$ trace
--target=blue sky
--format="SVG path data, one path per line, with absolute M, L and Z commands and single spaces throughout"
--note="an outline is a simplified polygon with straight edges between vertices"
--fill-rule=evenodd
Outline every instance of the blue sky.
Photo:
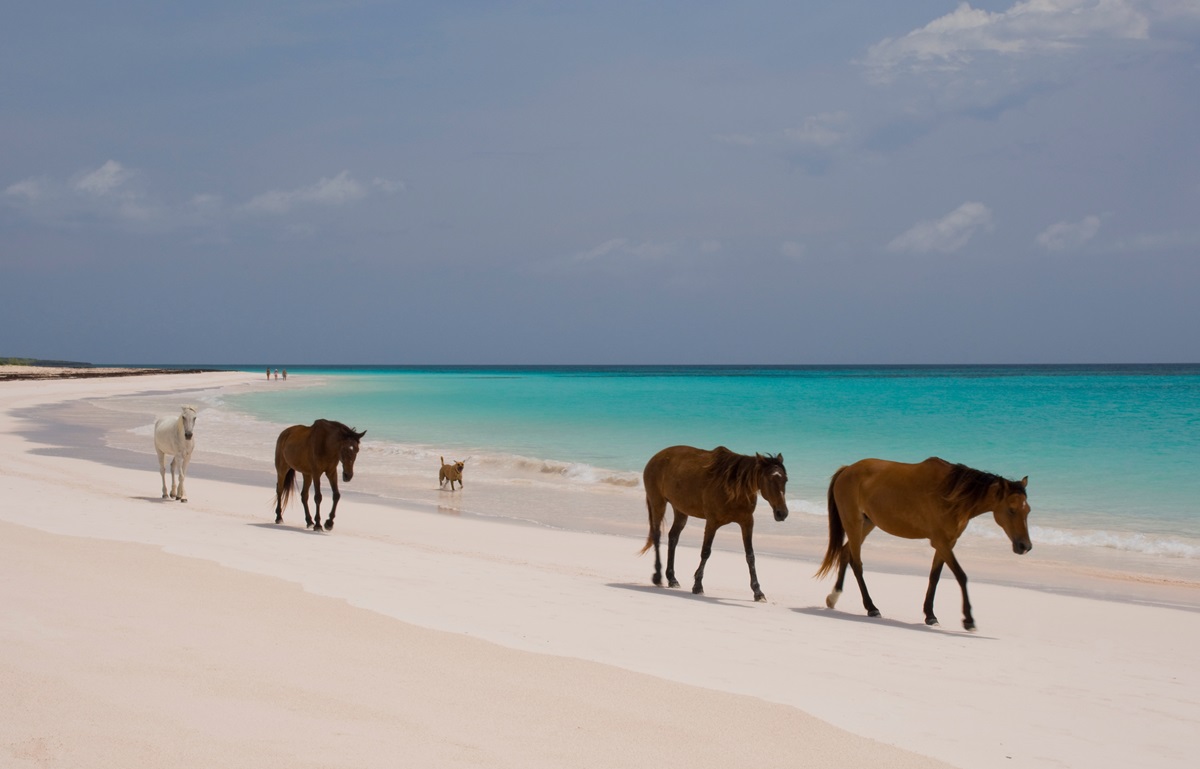
M 116 363 L 997 363 L 1200 362 L 1200 0 L 1041 0 L 993 2 L 493 3 L 258 2 L 171 4 L 114 1 L 103 3 L 21 3 L 2 12 L 0 44 L 0 354 Z

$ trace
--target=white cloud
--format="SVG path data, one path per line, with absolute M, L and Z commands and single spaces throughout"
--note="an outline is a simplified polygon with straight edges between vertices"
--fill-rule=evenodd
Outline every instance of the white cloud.
M 332 178 L 323 178 L 313 184 L 291 190 L 275 190 L 256 196 L 239 209 L 227 205 L 220 195 L 200 193 L 173 204 L 164 203 L 147 192 L 141 173 L 111 159 L 96 168 L 82 171 L 64 180 L 41 176 L 24 179 L 4 187 L 0 201 L 20 210 L 31 219 L 53 226 L 75 225 L 82 221 L 115 222 L 134 231 L 164 231 L 183 228 L 204 228 L 225 223 L 240 210 L 263 214 L 284 214 L 299 206 L 339 206 L 359 200 L 370 194 L 393 194 L 404 189 L 403 182 L 376 177 L 368 184 L 359 183 L 346 170 Z
M 677 247 L 675 243 L 666 243 L 645 242 L 628 247 L 628 252 L 633 256 L 644 259 L 659 259 L 670 255 L 675 252 Z
M 723 143 L 739 146 L 753 146 L 757 143 L 757 139 L 753 136 L 748 134 L 718 134 L 713 137 L 716 141 Z
M 627 243 L 626 239 L 622 238 L 613 238 L 587 251 L 575 254 L 573 258 L 576 261 L 588 261 L 605 256 L 608 254 L 626 247 Z
M 1090 215 L 1078 222 L 1060 222 L 1050 226 L 1036 237 L 1036 242 L 1048 251 L 1062 251 L 1071 250 L 1082 246 L 1095 237 L 1100 227 L 1101 221 L 1099 217 L 1094 215 Z
M 970 62 L 976 54 L 989 53 L 1011 56 L 1070 49 L 1098 39 L 1147 39 L 1149 30 L 1149 21 L 1143 10 L 1154 6 L 1137 0 L 1022 0 L 1005 11 L 995 13 L 972 7 L 965 1 L 952 12 L 898 38 L 888 38 L 870 47 L 864 63 L 879 79 L 887 79 L 892 71 L 904 65 L 917 69 L 956 69 Z
M 60 224 L 76 221 L 82 217 L 104 220 L 116 220 L 140 229 L 150 226 L 160 226 L 166 212 L 148 197 L 136 182 L 138 174 L 111 158 L 98 168 L 81 172 L 66 181 L 57 181 L 47 177 L 32 177 L 13 184 L 5 189 L 6 196 L 12 204 L 23 209 L 31 218 L 50 224 Z
M 371 182 L 372 186 L 381 191 L 390 194 L 406 190 L 405 184 L 401 181 L 395 181 L 376 177 Z
M 966 202 L 949 214 L 937 220 L 919 222 L 907 231 L 893 239 L 887 246 L 888 251 L 896 252 L 927 253 L 931 252 L 950 253 L 957 251 L 964 247 L 974 234 L 981 229 L 992 229 L 992 212 L 983 204 L 976 202 Z
M 632 243 L 625 238 L 613 238 L 587 251 L 581 252 L 572 256 L 571 260 L 577 262 L 584 262 L 621 256 L 647 260 L 660 259 L 676 252 L 679 244 L 671 242 L 659 242 L 647 241 L 639 243 Z
M 1167 250 L 1185 248 L 1194 250 L 1200 248 L 1200 230 L 1176 230 L 1158 233 L 1144 233 L 1110 244 L 1110 249 L 1119 252 L 1131 252 L 1135 253 Z
M 822 113 L 805 117 L 799 127 L 786 128 L 760 134 L 740 133 L 717 134 L 712 137 L 716 142 L 742 147 L 762 147 L 768 149 L 790 148 L 798 145 L 825 150 L 843 141 L 847 134 L 846 126 L 851 117 L 844 111 Z
M 245 209 L 255 213 L 274 214 L 286 214 L 298 205 L 311 205 L 338 206 L 364 198 L 367 194 L 366 187 L 349 176 L 349 171 L 343 171 L 331 179 L 323 178 L 314 184 L 286 191 L 275 190 L 257 195 L 246 204 Z
M 848 115 L 842 112 L 816 114 L 806 118 L 800 128 L 788 129 L 785 133 L 786 138 L 793 142 L 827 148 L 839 142 L 845 136 L 842 126 L 848 121 Z
M 16 198 L 20 198 L 29 203 L 34 203 L 49 197 L 52 193 L 52 183 L 46 178 L 29 178 L 13 184 L 6 188 L 5 194 Z
M 804 244 L 794 241 L 786 241 L 780 244 L 779 250 L 782 255 L 794 259 L 798 259 L 804 256 L 806 250 Z
M 122 196 L 128 196 L 133 194 L 122 190 L 134 175 L 116 161 L 110 159 L 99 168 L 83 175 L 74 183 L 73 188 L 77 191 L 100 197 L 117 195 Z

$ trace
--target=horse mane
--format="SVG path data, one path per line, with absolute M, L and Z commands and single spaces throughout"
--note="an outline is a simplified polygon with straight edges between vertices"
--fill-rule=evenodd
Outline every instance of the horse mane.
M 337 424 L 341 431 L 343 439 L 359 441 L 366 431 L 360 433 L 353 427 L 349 427 L 339 422 Z
M 334 420 L 321 419 L 314 422 L 314 426 L 319 422 L 325 422 L 334 430 L 341 440 L 360 440 L 365 435 L 366 431 L 359 432 L 356 428 L 350 427 L 338 421 Z
M 944 498 L 955 512 L 971 508 L 987 500 L 990 490 L 998 483 L 1002 497 L 1014 493 L 1026 494 L 1026 489 L 1022 484 L 995 474 L 975 469 L 962 464 L 953 464 L 943 483 L 941 491 Z
M 722 445 L 713 450 L 713 456 L 707 467 L 710 474 L 721 482 L 727 492 L 732 496 L 755 497 L 758 492 L 759 464 L 760 457 L 769 466 L 783 469 L 783 464 L 777 455 L 760 455 L 752 456 L 735 453 Z

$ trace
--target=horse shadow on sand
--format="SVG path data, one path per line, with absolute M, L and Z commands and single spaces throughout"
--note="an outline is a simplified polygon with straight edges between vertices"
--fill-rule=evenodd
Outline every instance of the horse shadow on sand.
M 716 597 L 704 594 L 693 594 L 690 589 L 674 588 L 665 588 L 657 586 L 631 583 L 607 583 L 607 587 L 632 591 L 641 593 L 668 596 L 674 598 L 736 608 L 748 609 L 753 607 L 754 602 L 751 598 L 743 599 L 735 599 Z
M 331 536 L 331 534 L 323 529 L 315 532 L 312 528 L 289 525 L 285 523 L 281 524 L 277 524 L 272 522 L 253 522 L 245 525 L 266 530 L 306 534 L 310 535 L 316 533 L 326 536 Z
M 850 613 L 817 606 L 798 608 L 791 608 L 793 612 L 823 619 L 874 625 L 925 633 L 930 633 L 982 640 L 997 640 L 993 637 L 980 635 L 976 632 L 968 632 L 960 628 L 944 626 L 940 624 L 933 626 L 926 625 L 924 621 L 916 622 L 906 622 L 885 617 L 870 617 L 864 614 Z

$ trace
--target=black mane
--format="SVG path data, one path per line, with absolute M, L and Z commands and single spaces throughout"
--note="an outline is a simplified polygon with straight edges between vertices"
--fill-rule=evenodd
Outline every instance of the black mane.
M 953 464 L 943 484 L 942 496 L 956 509 L 972 507 L 987 500 L 991 490 L 998 485 L 1002 497 L 1014 493 L 1026 494 L 1026 489 L 1021 483 L 1007 479 L 1001 476 L 972 468 L 961 464 Z

